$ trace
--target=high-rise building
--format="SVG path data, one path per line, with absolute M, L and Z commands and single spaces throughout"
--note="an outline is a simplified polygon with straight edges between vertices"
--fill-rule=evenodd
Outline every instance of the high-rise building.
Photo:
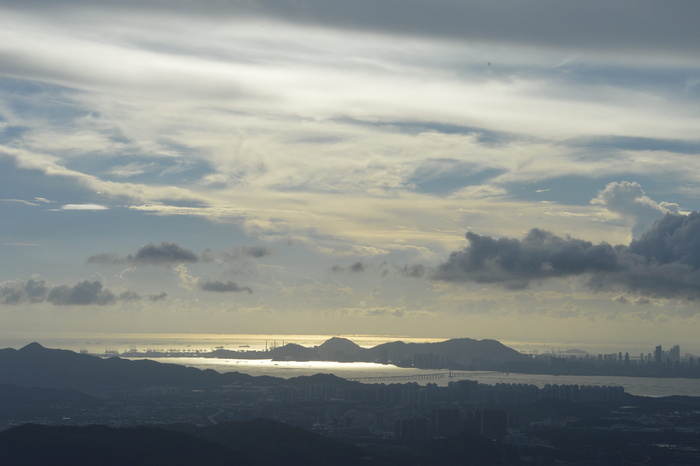
M 680 362 L 680 349 L 679 345 L 674 345 L 671 349 L 668 354 L 668 356 L 669 360 L 673 363 L 678 362 Z
M 659 345 L 655 347 L 654 358 L 654 360 L 655 364 L 659 364 L 659 365 L 663 363 L 663 352 L 662 347 L 663 346 Z

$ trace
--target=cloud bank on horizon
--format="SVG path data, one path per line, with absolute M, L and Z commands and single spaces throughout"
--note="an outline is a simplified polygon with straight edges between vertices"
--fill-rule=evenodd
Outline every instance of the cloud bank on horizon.
M 700 325 L 697 301 L 699 255 L 695 243 L 700 177 L 700 30 L 696 26 L 700 5 L 690 0 L 666 4 L 656 1 L 429 1 L 247 0 L 184 2 L 147 1 L 13 0 L 0 4 L 0 308 L 9 328 L 73 328 L 151 331 L 165 324 L 172 330 L 255 332 L 266 322 L 282 331 L 333 333 L 395 333 L 455 336 L 454 329 L 468 327 L 480 336 L 500 338 L 509 318 L 517 329 L 563 336 L 572 318 L 593 335 L 599 324 L 640 335 L 658 335 L 647 323 L 688 335 Z

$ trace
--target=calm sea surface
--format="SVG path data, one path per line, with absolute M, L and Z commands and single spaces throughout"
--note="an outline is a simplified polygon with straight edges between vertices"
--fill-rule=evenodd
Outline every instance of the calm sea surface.
M 107 351 L 125 352 L 130 350 L 195 351 L 207 352 L 220 347 L 231 350 L 261 350 L 293 342 L 305 346 L 317 346 L 334 335 L 229 335 L 207 334 L 105 334 L 100 335 L 42 335 L 31 338 L 12 337 L 0 339 L 0 347 L 19 348 L 33 341 L 37 341 L 47 348 L 57 348 L 75 351 L 86 350 L 91 353 L 103 353 Z M 267 375 L 284 378 L 321 373 L 329 373 L 345 378 L 408 376 L 402 383 L 414 381 L 420 384 L 434 383 L 445 385 L 454 379 L 448 378 L 413 380 L 409 377 L 442 372 L 435 370 L 424 370 L 369 363 L 295 362 L 285 362 L 266 360 L 248 360 L 178 357 L 174 358 L 153 358 L 157 361 L 225 372 L 235 371 L 252 375 Z M 608 385 L 623 386 L 628 393 L 645 396 L 664 396 L 677 395 L 700 396 L 700 380 L 690 379 L 593 376 L 562 376 L 519 374 L 496 374 L 486 373 L 472 373 L 468 378 L 485 384 L 508 383 L 532 384 L 541 387 L 547 384 Z M 432 338 L 412 338 L 383 335 L 342 335 L 363 347 L 371 347 L 382 343 L 399 340 L 406 342 L 432 342 L 445 340 Z M 509 346 L 522 352 L 548 352 L 555 346 L 562 348 L 563 344 L 524 342 L 503 342 Z M 596 354 L 603 345 L 592 345 L 588 348 L 577 344 L 576 348 Z

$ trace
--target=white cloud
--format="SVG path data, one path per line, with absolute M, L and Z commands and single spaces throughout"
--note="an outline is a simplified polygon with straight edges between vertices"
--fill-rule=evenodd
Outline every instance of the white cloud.
M 633 236 L 637 238 L 646 231 L 652 223 L 667 214 L 681 214 L 678 204 L 664 202 L 658 203 L 646 196 L 640 184 L 636 182 L 621 181 L 609 183 L 603 190 L 599 191 L 597 197 L 591 200 L 591 204 L 603 206 L 610 211 L 623 217 L 630 223 Z
M 109 208 L 105 206 L 97 204 L 67 204 L 60 207 L 60 210 L 76 210 L 97 211 L 108 210 Z

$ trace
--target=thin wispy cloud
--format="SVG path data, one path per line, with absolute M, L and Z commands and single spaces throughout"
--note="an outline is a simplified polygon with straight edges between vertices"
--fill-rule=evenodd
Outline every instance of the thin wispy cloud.
M 97 211 L 108 210 L 108 207 L 102 205 L 96 204 L 67 204 L 62 206 L 61 206 L 59 210 L 76 210 Z

